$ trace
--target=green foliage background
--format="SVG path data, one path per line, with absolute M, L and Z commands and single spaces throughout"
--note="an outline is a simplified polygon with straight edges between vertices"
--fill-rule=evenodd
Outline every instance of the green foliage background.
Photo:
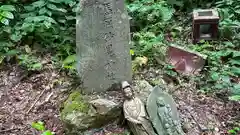
M 75 50 L 75 19 L 77 8 L 78 1 L 74 0 L 37 0 L 33 1 L 28 1 L 24 2 L 20 1 L 11 1 L 1 2 L 0 11 L 0 23 L 1 21 L 0 30 L 0 45 L 1 60 L 9 60 L 13 58 L 8 56 L 14 56 L 15 60 L 19 61 L 19 64 L 26 66 L 30 70 L 40 69 L 42 67 L 41 64 L 40 56 L 49 53 L 53 54 L 54 57 L 52 59 L 56 62 L 61 62 L 68 56 L 74 54 Z
M 239 31 L 240 23 L 238 18 L 240 17 L 240 0 L 217 0 L 213 1 L 207 0 L 126 0 L 127 9 L 131 17 L 132 49 L 134 52 L 133 58 L 139 56 L 146 56 L 154 63 L 156 57 L 163 61 L 159 68 L 161 68 L 169 75 L 175 77 L 179 75 L 172 70 L 171 66 L 164 62 L 165 51 L 168 45 L 173 44 L 180 45 L 207 55 L 208 57 L 208 62 L 200 76 L 193 78 L 198 84 L 200 89 L 204 91 L 231 91 L 233 95 L 229 98 L 233 100 L 239 100 L 240 96 L 240 85 L 238 80 L 240 73 L 240 54 L 239 50 L 240 36 Z M 17 63 L 25 67 L 29 70 L 41 70 L 44 63 L 41 56 L 50 55 L 50 62 L 61 69 L 66 69 L 74 73 L 76 59 L 75 54 L 75 35 L 76 11 L 78 11 L 78 0 L 9 0 L 0 2 L 0 63 L 3 64 L 7 62 Z M 202 8 L 217 8 L 221 17 L 220 26 L 220 37 L 218 42 L 204 42 L 200 45 L 193 45 L 185 40 L 190 38 L 191 30 L 191 13 L 193 9 Z
M 150 58 L 158 57 L 163 62 L 165 57 L 164 56 L 167 46 L 173 44 L 178 45 L 198 52 L 208 56 L 207 63 L 200 75 L 192 78 L 198 85 L 199 90 L 206 92 L 217 92 L 228 91 L 233 95 L 228 98 L 234 100 L 239 100 L 240 88 L 239 79 L 238 81 L 240 70 L 240 57 L 239 44 L 240 40 L 239 35 L 239 29 L 240 23 L 238 18 L 239 16 L 239 12 L 240 2 L 231 0 L 220 0 L 216 1 L 198 0 L 194 1 L 182 0 L 168 0 L 164 1 L 160 0 L 136 0 L 132 1 L 128 1 L 128 7 L 129 13 L 132 17 L 133 45 L 133 50 L 136 51 L 134 55 L 140 56 L 144 55 Z M 218 10 L 221 19 L 219 26 L 219 41 L 209 42 L 202 41 L 202 44 L 198 45 L 194 45 L 184 39 L 191 39 L 190 34 L 191 36 L 191 12 L 195 9 L 199 9 L 201 8 L 214 8 Z M 173 72 L 172 67 L 165 63 L 161 63 L 162 67 L 158 67 L 165 70 L 166 74 L 175 77 L 179 76 L 179 74 Z M 169 36 L 171 40 L 168 40 Z

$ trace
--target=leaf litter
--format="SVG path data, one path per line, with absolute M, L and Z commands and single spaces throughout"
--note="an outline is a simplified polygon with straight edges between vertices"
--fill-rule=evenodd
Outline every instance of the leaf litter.
M 58 135 L 63 134 L 63 125 L 59 118 L 59 107 L 61 103 L 64 99 L 65 95 L 61 93 L 60 87 L 53 87 L 53 79 L 59 79 L 61 76 L 56 73 L 55 71 L 49 70 L 44 71 L 39 73 L 35 73 L 26 77 L 24 79 L 20 79 L 24 74 L 23 70 L 17 66 L 12 66 L 1 70 L 0 74 L 1 78 L 0 97 L 0 133 L 2 135 L 31 135 L 35 134 L 33 130 L 30 126 L 32 122 L 38 121 L 42 121 L 46 124 L 46 128 L 54 132 Z

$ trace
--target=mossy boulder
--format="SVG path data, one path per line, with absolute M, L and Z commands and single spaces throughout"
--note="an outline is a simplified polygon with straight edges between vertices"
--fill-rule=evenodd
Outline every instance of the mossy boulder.
M 89 103 L 85 101 L 84 101 L 83 97 L 80 92 L 74 91 L 76 92 L 71 93 L 68 98 L 64 103 L 64 109 L 62 110 L 62 114 L 64 115 L 70 112 L 75 111 L 79 111 L 85 113 L 87 113 L 89 110 Z
M 90 95 L 82 95 L 80 92 L 76 91 L 69 95 L 68 99 L 64 102 L 62 111 L 61 112 L 61 118 L 64 123 L 65 123 L 67 130 L 67 134 L 70 135 L 81 135 L 81 132 L 83 132 L 86 130 L 93 128 L 99 128 L 105 125 L 118 120 L 121 118 L 122 114 L 122 109 L 120 103 L 115 102 L 110 100 L 98 98 L 99 99 L 92 99 Z

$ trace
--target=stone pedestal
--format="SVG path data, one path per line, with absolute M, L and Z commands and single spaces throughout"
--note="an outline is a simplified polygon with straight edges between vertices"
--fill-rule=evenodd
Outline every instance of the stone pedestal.
M 217 11 L 212 9 L 205 9 L 203 10 L 194 10 L 193 13 L 193 21 L 192 30 L 193 28 L 192 35 L 192 41 L 194 44 L 199 42 L 199 41 L 203 39 L 206 40 L 212 40 L 217 39 L 218 30 L 219 16 Z

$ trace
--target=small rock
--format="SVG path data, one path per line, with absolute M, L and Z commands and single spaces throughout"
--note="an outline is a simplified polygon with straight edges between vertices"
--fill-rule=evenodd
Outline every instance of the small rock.
M 100 115 L 104 115 L 108 113 L 106 112 L 112 111 L 110 110 L 117 106 L 117 104 L 112 101 L 104 99 L 96 99 L 98 100 L 94 100 L 90 102 L 94 107 L 96 109 L 97 113 L 102 114 Z
M 220 131 L 219 128 L 216 127 L 214 128 L 215 132 L 219 132 Z
M 92 95 L 81 95 L 81 93 L 76 91 L 71 94 L 70 95 L 66 101 L 65 101 L 63 109 L 61 112 L 61 117 L 62 121 L 66 124 L 67 130 L 66 132 L 69 134 L 76 134 L 80 132 L 85 131 L 88 129 L 93 128 L 99 128 L 110 123 L 120 120 L 120 119 L 122 115 L 122 109 L 120 103 L 101 98 L 90 100 Z
M 52 75 L 52 77 L 56 77 L 57 75 L 57 74 L 53 72 Z
M 167 84 L 162 78 L 164 77 L 161 76 L 151 79 L 151 84 L 156 85 L 166 85 Z
M 19 91 L 21 94 L 25 92 L 25 90 L 21 90 Z
M 188 123 L 184 123 L 182 127 L 182 128 L 185 133 L 188 133 L 189 129 L 191 129 L 190 125 Z
M 0 91 L 0 100 L 4 94 L 2 94 L 4 93 Z
M 136 80 L 133 86 L 133 90 L 137 93 L 135 93 L 137 97 L 139 97 L 145 104 L 147 100 L 147 98 L 150 94 L 153 88 L 153 86 L 152 86 L 145 80 L 138 80 L 137 82 Z
M 15 100 L 18 102 L 19 102 L 24 98 L 22 97 L 18 97 L 20 96 L 16 97 L 15 96 Z
M 47 90 L 50 90 L 51 89 L 50 86 L 45 86 L 46 91 Z
M 0 115 L 0 118 L 2 121 L 5 116 L 4 115 Z
M 226 123 L 225 122 L 221 122 L 221 125 L 224 127 L 226 127 Z
M 16 73 L 12 72 L 8 75 L 13 76 L 15 76 L 15 74 Z

